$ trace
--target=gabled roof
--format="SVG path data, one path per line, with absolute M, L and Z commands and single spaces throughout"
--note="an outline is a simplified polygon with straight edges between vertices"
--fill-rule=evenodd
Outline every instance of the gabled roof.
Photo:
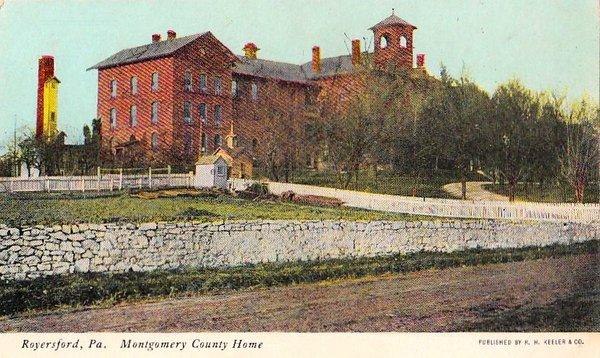
M 382 27 L 395 26 L 408 26 L 414 28 L 412 29 L 416 29 L 417 27 L 400 18 L 394 14 L 392 14 L 387 18 L 378 23 L 369 29 L 370 30 L 375 30 Z
M 220 159 L 224 160 L 226 162 L 224 158 L 220 155 L 211 155 L 207 156 L 200 156 L 197 161 L 196 164 L 202 165 L 213 164 L 214 164 Z
M 282 62 L 260 59 L 250 59 L 244 56 L 238 56 L 239 62 L 238 61 L 233 69 L 233 73 L 237 74 L 261 77 L 277 79 L 293 82 L 307 83 L 309 77 L 309 73 L 306 73 L 302 67 L 298 65 Z
M 230 148 L 218 147 L 213 154 L 214 155 L 218 155 L 221 153 L 225 154 L 231 157 L 232 158 L 238 158 L 242 156 L 245 156 L 252 160 L 252 156 L 250 155 L 245 147 L 238 147 Z
M 100 69 L 154 59 L 168 56 L 197 39 L 209 34 L 210 32 L 201 33 L 168 40 L 164 40 L 159 42 L 146 44 L 146 45 L 130 48 L 119 51 L 106 59 L 87 69 L 87 70 L 96 69 Z
M 56 76 L 52 76 L 48 78 L 45 82 L 56 81 L 54 82 L 61 83 L 61 82 Z

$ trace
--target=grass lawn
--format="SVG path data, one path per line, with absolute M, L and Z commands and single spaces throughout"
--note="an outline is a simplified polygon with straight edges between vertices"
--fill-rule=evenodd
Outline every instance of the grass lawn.
M 517 184 L 516 199 L 518 201 L 547 202 L 551 203 L 568 202 L 574 202 L 574 190 L 570 187 L 565 188 L 557 185 L 552 185 L 541 187 L 537 184 L 530 184 L 527 186 L 524 184 Z M 597 183 L 591 183 L 586 188 L 584 195 L 584 203 L 599 203 L 599 193 Z M 508 196 L 508 185 L 494 185 L 490 184 L 484 186 L 484 188 L 493 192 L 507 196 Z
M 373 171 L 361 171 L 358 175 L 358 180 L 353 178 L 349 185 L 346 189 L 376 193 L 409 196 L 445 198 L 453 198 L 451 195 L 443 190 L 442 186 L 449 183 L 458 181 L 456 179 L 444 174 L 437 175 L 432 178 L 418 178 L 414 176 L 402 175 L 387 171 L 382 171 L 378 173 L 376 179 Z M 344 188 L 344 177 L 339 179 L 336 173 L 325 171 L 309 171 L 295 175 L 290 181 L 294 183 L 339 188 Z
M 159 270 L 148 272 L 110 273 L 106 274 L 96 273 L 77 274 L 43 277 L 28 281 L 14 281 L 0 282 L 0 316 L 8 316 L 29 311 L 51 310 L 63 307 L 78 307 L 94 305 L 111 306 L 120 302 L 154 298 L 176 297 L 184 295 L 256 287 L 267 287 L 378 275 L 393 273 L 403 273 L 435 268 L 435 269 L 512 262 L 587 253 L 598 253 L 599 241 L 590 241 L 578 244 L 491 250 L 474 249 L 449 253 L 424 252 L 386 256 L 302 262 L 278 263 L 270 263 L 218 269 L 192 268 L 177 270 Z
M 0 197 L 0 223 L 11 226 L 64 224 L 69 223 L 81 223 L 136 222 L 190 220 L 199 221 L 213 221 L 221 219 L 234 220 L 269 219 L 312 220 L 415 220 L 423 217 L 371 211 L 340 207 L 326 207 L 303 205 L 277 201 L 253 201 L 222 195 L 163 197 L 152 199 L 145 199 L 133 197 L 126 193 L 110 196 L 71 198 L 65 195 L 50 195 L 42 193 L 31 195 L 22 195 L 18 197 Z

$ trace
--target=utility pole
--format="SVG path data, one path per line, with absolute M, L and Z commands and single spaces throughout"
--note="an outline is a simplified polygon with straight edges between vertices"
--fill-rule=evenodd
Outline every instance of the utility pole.
M 19 171 L 17 160 L 17 116 L 15 113 L 14 118 L 13 141 L 13 159 L 12 164 L 13 170 L 13 176 L 18 176 L 18 169 Z

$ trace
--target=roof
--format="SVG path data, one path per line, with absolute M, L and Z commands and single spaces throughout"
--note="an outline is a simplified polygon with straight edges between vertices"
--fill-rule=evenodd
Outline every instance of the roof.
M 130 48 L 122 50 L 89 68 L 86 70 L 96 69 L 100 69 L 154 59 L 171 55 L 171 54 L 195 40 L 209 33 L 209 32 L 202 33 L 191 35 L 170 40 L 164 40 L 159 42 L 146 44 L 146 45 Z
M 344 73 L 352 72 L 354 70 L 354 66 L 352 63 L 352 59 L 351 55 L 343 55 L 339 56 L 326 58 L 321 58 L 321 73 L 316 73 L 312 72 L 312 62 L 308 62 L 300 66 L 310 74 L 310 79 L 316 79 L 322 77 L 330 76 L 339 74 Z
M 396 25 L 404 26 L 408 26 L 414 28 L 412 29 L 416 29 L 417 27 L 400 18 L 394 14 L 392 14 L 387 18 L 378 23 L 369 29 L 370 30 L 375 30 L 382 27 L 393 26 L 398 26 Z
M 52 76 L 48 78 L 45 82 L 54 81 L 58 83 L 62 83 L 61 82 L 56 76 Z
M 223 157 L 219 155 L 211 155 L 207 156 L 200 156 L 197 161 L 196 164 L 203 165 L 215 164 L 218 160 L 218 159 L 222 159 L 225 161 Z
M 235 74 L 248 75 L 253 76 L 278 79 L 288 81 L 306 83 L 309 79 L 309 74 L 305 72 L 302 66 L 288 63 L 261 59 L 250 59 L 244 56 L 238 56 L 239 62 L 234 65 L 233 72 Z
M 238 158 L 241 156 L 245 156 L 251 159 L 252 158 L 245 147 L 241 146 L 242 147 L 227 148 L 221 147 L 217 148 L 213 154 L 214 155 L 218 155 L 218 153 L 223 152 L 233 158 Z

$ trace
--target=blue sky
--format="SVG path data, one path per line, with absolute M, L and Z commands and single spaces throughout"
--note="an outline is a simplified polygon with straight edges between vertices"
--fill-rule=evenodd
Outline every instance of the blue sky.
M 174 0 L 170 1 L 148 0 L 59 0 L 45 1 L 23 0 L 7 0 L 0 10 L 0 146 L 4 146 L 12 135 L 16 115 L 17 127 L 35 127 L 35 113 L 37 59 L 44 54 L 55 55 L 57 77 L 62 81 L 59 97 L 59 128 L 67 133 L 69 142 L 81 141 L 81 127 L 96 115 L 97 72 L 84 70 L 121 49 L 150 42 L 152 32 L 164 34 L 171 27 L 181 36 L 210 30 L 226 45 L 239 55 L 244 44 L 249 41 L 255 42 L 261 49 L 259 57 L 296 63 L 309 62 L 312 45 L 319 45 L 324 57 L 349 53 L 350 38 L 365 38 L 372 42 L 372 34 L 368 28 L 389 15 L 394 7 L 397 15 L 419 27 L 415 35 L 415 53 L 427 53 L 427 65 L 431 73 L 439 73 L 439 66 L 442 61 L 453 74 L 458 74 L 464 64 L 473 79 L 490 92 L 500 83 L 516 75 L 531 89 L 567 91 L 572 100 L 586 92 L 597 101 L 599 94 L 599 10 L 597 0 L 494 0 L 418 0 L 414 1 L 360 0 L 343 1 L 291 0 L 269 1 L 239 0 Z

